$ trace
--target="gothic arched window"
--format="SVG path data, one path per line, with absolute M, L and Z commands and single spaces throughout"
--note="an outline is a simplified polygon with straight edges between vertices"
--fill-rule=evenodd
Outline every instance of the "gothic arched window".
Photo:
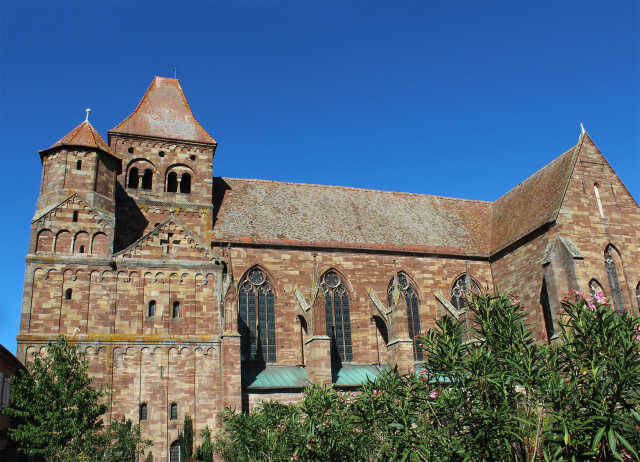
M 477 282 L 465 273 L 457 278 L 452 286 L 451 293 L 451 304 L 458 310 L 464 310 L 466 301 L 464 300 L 473 293 L 480 295 L 482 292 Z
M 344 283 L 336 271 L 330 270 L 323 275 L 321 283 L 325 299 L 325 305 L 326 327 L 327 335 L 335 342 L 336 352 L 341 362 L 348 362 L 352 361 L 352 348 L 350 318 L 350 307 L 349 296 Z
M 190 174 L 186 172 L 182 174 L 180 184 L 180 192 L 183 193 L 190 193 L 191 191 L 191 176 Z
M 129 174 L 127 186 L 128 188 L 137 189 L 139 184 L 139 172 L 137 167 L 133 167 L 129 170 Z
M 247 361 L 259 361 L 269 363 L 276 363 L 275 312 L 275 298 L 272 286 L 265 272 L 257 266 L 247 272 L 239 286 L 239 312 L 238 317 L 239 329 L 242 337 L 241 350 L 241 359 Z
M 145 169 L 142 179 L 142 189 L 145 190 L 151 190 L 152 188 L 153 174 L 151 169 Z
M 176 440 L 171 444 L 170 449 L 170 453 L 169 462 L 181 462 L 181 449 L 179 441 Z
M 616 310 L 621 313 L 625 311 L 622 295 L 621 287 L 618 274 L 618 270 L 616 261 L 617 253 L 613 246 L 609 245 L 605 251 L 605 264 L 611 292 L 611 297 Z
M 167 177 L 167 184 L 166 191 L 169 192 L 177 192 L 177 173 L 175 172 L 170 172 Z
M 595 298 L 597 293 L 600 296 L 604 296 L 604 291 L 600 283 L 595 279 L 591 279 L 589 283 L 589 291 L 592 298 Z
M 416 336 L 420 334 L 419 301 L 416 289 L 410 281 L 405 272 L 397 272 L 397 286 L 399 291 L 406 301 L 409 336 L 414 341 L 413 348 L 414 360 L 423 361 L 423 353 L 422 349 L 415 339 Z M 388 292 L 388 305 L 392 306 L 392 301 L 394 286 L 394 279 L 392 279 L 389 285 Z

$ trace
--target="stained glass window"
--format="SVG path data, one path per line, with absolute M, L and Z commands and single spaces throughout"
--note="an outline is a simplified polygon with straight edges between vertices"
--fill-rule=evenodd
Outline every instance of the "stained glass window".
M 325 305 L 326 327 L 327 334 L 335 343 L 336 352 L 341 362 L 348 362 L 352 361 L 352 348 L 350 318 L 350 307 L 349 296 L 344 283 L 336 271 L 330 270 L 322 276 L 321 285 L 325 300 Z
M 244 361 L 259 361 L 269 363 L 276 363 L 275 312 L 275 298 L 273 288 L 264 271 L 256 266 L 248 271 L 239 286 L 239 329 L 242 337 L 241 348 L 241 356 Z
M 589 290 L 592 298 L 595 298 L 597 293 L 600 296 L 604 296 L 604 291 L 602 287 L 598 281 L 594 279 L 590 279 L 592 280 L 589 283 Z
M 479 295 L 482 293 L 480 287 L 474 279 L 464 273 L 455 280 L 451 290 L 451 304 L 458 310 L 462 311 L 465 306 L 465 300 L 470 294 L 472 292 Z
M 415 337 L 420 334 L 419 301 L 416 289 L 410 281 L 405 272 L 400 272 L 397 274 L 398 288 L 405 299 L 407 307 L 407 314 L 409 333 L 410 337 L 414 340 L 413 348 L 414 360 L 423 361 L 423 351 L 419 344 L 416 342 Z M 388 292 L 388 301 L 390 307 L 392 305 L 392 301 L 394 280 L 392 279 L 389 285 Z
M 621 313 L 625 311 L 624 305 L 622 297 L 622 293 L 618 275 L 618 271 L 614 254 L 616 251 L 609 245 L 605 251 L 605 264 L 611 292 L 611 297 L 616 310 Z

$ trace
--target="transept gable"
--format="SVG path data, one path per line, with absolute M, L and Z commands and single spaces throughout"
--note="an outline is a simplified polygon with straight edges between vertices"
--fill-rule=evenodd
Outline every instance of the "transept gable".
M 116 260 L 154 260 L 166 263 L 177 260 L 198 261 L 207 261 L 219 264 L 217 255 L 213 252 L 200 240 L 198 236 L 172 215 L 155 227 L 148 233 L 124 249 L 115 254 Z
M 32 224 L 36 229 L 51 228 L 72 228 L 76 227 L 83 228 L 99 229 L 106 232 L 114 229 L 114 217 L 91 207 L 89 203 L 76 193 L 74 193 L 62 201 L 36 213 L 32 220 Z

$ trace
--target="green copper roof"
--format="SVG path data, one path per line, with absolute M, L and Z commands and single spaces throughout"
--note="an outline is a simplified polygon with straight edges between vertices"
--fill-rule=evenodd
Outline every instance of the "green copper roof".
M 373 381 L 380 373 L 383 367 L 370 365 L 344 365 L 337 371 L 337 377 L 335 381 L 335 385 L 342 386 L 358 386 L 363 384 L 368 380 L 366 379 Z
M 261 370 L 250 368 L 244 371 L 244 378 L 247 389 L 251 390 L 264 389 L 277 389 L 304 388 L 312 384 L 307 379 L 306 368 L 298 366 L 268 366 Z

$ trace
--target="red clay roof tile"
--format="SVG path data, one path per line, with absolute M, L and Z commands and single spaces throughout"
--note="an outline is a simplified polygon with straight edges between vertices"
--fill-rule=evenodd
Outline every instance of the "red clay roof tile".
M 170 78 L 155 77 L 136 108 L 132 114 L 110 131 L 123 133 L 205 143 L 217 143 L 214 139 L 207 133 L 194 117 L 178 80 Z
M 51 146 L 51 147 L 40 152 L 44 152 L 57 147 L 64 146 L 79 146 L 99 149 L 109 154 L 113 155 L 109 147 L 100 135 L 90 123 L 86 120 L 85 120 L 66 135 Z

